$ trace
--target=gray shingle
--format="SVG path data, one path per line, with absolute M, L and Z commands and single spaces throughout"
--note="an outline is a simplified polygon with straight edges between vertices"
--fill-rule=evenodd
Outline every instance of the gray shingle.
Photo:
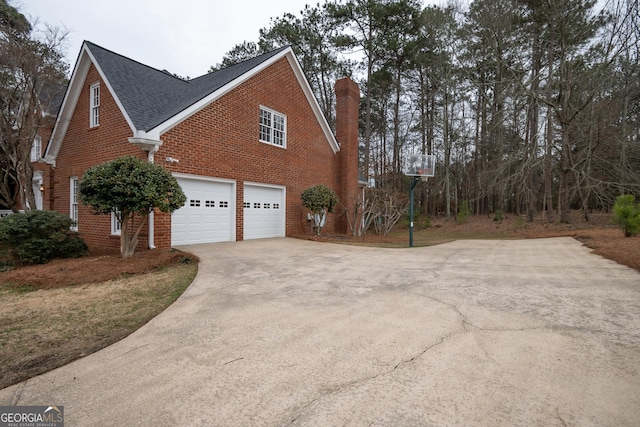
M 167 72 L 158 70 L 110 51 L 90 42 L 84 41 L 137 129 L 147 131 L 174 116 L 210 94 L 266 61 L 286 48 L 286 46 L 224 69 L 187 81 L 171 75 Z

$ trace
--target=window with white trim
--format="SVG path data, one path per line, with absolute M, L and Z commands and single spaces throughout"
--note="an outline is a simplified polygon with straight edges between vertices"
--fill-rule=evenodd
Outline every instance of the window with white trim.
M 111 212 L 111 234 L 114 235 L 121 235 L 121 222 L 118 218 L 118 215 L 122 212 L 118 211 L 116 212 Z
M 261 106 L 260 108 L 259 121 L 259 141 L 284 148 L 286 147 L 286 116 L 277 112 Z
M 78 231 L 78 202 L 79 182 L 78 177 L 70 177 L 70 217 L 75 223 L 71 226 L 71 230 Z
M 100 86 L 99 81 L 90 85 L 90 128 L 96 127 L 99 125 L 100 105 Z
M 42 148 L 42 140 L 40 136 L 39 135 L 35 137 L 35 138 L 32 145 L 31 156 L 31 161 L 33 162 L 37 161 L 41 158 Z

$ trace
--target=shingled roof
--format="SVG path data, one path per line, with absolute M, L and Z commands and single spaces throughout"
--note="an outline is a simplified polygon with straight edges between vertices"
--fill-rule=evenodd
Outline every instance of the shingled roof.
M 280 58 L 286 58 L 334 152 L 339 151 L 339 146 L 331 129 L 327 122 L 302 70 L 290 47 L 283 47 L 221 70 L 190 80 L 184 80 L 169 73 L 148 66 L 101 47 L 85 40 L 82 47 L 62 103 L 44 158 L 45 162 L 54 164 L 63 141 L 83 87 L 84 81 L 92 64 L 96 66 L 116 100 L 132 131 L 132 139 L 159 142 L 162 134 L 189 116 L 262 70 Z
M 87 47 L 93 56 L 134 125 L 137 129 L 147 131 L 184 110 L 215 91 L 283 51 L 286 47 L 281 48 L 229 67 L 191 80 L 184 80 L 168 73 L 145 65 L 101 47 L 91 42 L 85 41 Z

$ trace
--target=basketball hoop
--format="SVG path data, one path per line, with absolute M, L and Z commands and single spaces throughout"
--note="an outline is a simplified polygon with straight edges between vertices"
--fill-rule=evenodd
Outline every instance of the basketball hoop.
M 432 177 L 435 175 L 435 155 L 419 154 L 413 154 L 408 156 L 405 166 L 404 171 L 405 175 L 409 176 Z
M 414 189 L 419 179 L 423 182 L 427 182 L 429 177 L 435 177 L 435 155 L 419 154 L 413 154 L 408 156 L 404 171 L 405 175 L 413 177 L 411 180 L 410 189 L 410 238 L 409 243 L 410 247 L 413 247 L 413 230 L 414 226 L 413 221 L 414 199 Z

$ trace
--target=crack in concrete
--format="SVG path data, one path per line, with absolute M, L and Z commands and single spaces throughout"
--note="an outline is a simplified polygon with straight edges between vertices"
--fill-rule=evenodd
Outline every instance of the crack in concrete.
M 303 415 L 310 406 L 322 399 L 328 396 L 337 394 L 347 388 L 372 381 L 378 378 L 390 375 L 402 366 L 409 364 L 413 362 L 434 348 L 441 345 L 450 338 L 459 333 L 455 332 L 440 338 L 439 341 L 429 346 L 411 358 L 400 361 L 389 370 L 381 373 L 364 378 L 358 379 L 341 385 L 334 389 L 328 391 L 313 399 L 308 404 L 304 405 L 297 415 L 291 420 L 290 425 L 294 425 L 299 418 Z
M 372 379 L 382 376 L 388 375 L 390 374 L 400 367 L 411 363 L 418 359 L 434 348 L 441 345 L 450 338 L 454 336 L 454 335 L 458 335 L 459 332 L 453 332 L 449 334 L 440 338 L 439 341 L 429 346 L 422 351 L 416 355 L 408 359 L 398 362 L 390 371 L 385 373 L 379 374 L 371 378 Z M 467 331 L 463 328 L 462 333 Z
M 389 370 L 367 377 L 355 380 L 341 385 L 334 389 L 328 391 L 313 399 L 301 408 L 297 415 L 291 420 L 290 425 L 294 425 L 310 406 L 322 399 L 328 396 L 337 394 L 347 388 L 372 381 L 378 378 L 393 374 L 400 367 L 410 364 L 423 356 L 431 350 L 443 344 L 448 340 L 461 332 L 466 332 L 463 323 L 463 328 L 460 330 L 452 332 L 444 336 L 440 337 L 438 341 L 428 346 L 424 349 L 410 358 L 402 360 L 396 364 Z
M 13 406 L 17 406 L 26 387 L 26 383 L 30 380 L 28 379 L 20 383 L 18 387 L 14 396 L 12 403 Z
M 129 350 L 122 354 L 122 356 L 126 355 L 137 350 L 150 345 L 151 344 L 147 343 L 133 348 Z
M 566 427 L 567 425 L 563 418 L 561 416 L 559 412 L 559 407 L 556 407 L 556 410 L 555 410 L 557 418 L 558 418 L 562 425 L 562 426 Z
M 226 362 L 222 364 L 223 366 L 239 361 L 244 360 L 244 357 L 241 357 L 234 359 Z
M 456 304 L 443 301 L 437 298 L 413 292 L 410 293 L 437 302 L 454 310 L 462 320 L 464 331 L 468 332 L 467 326 L 471 327 L 471 328 L 485 332 L 518 332 L 538 330 L 553 329 L 552 327 L 546 326 L 511 328 L 499 328 L 501 327 L 492 328 L 482 327 L 470 322 L 467 316 L 461 312 L 459 308 Z
M 364 378 L 358 379 L 341 385 L 318 396 L 303 406 L 296 416 L 290 421 L 290 425 L 294 425 L 306 411 L 311 406 L 322 399 L 328 396 L 337 394 L 347 388 L 372 381 L 378 378 L 393 374 L 399 368 L 415 361 L 423 356 L 431 350 L 443 344 L 448 340 L 457 335 L 469 332 L 469 328 L 482 331 L 491 332 L 512 332 L 549 329 L 547 326 L 525 328 L 483 328 L 471 323 L 466 315 L 462 313 L 456 304 L 446 302 L 433 297 L 411 292 L 410 293 L 439 303 L 452 309 L 458 316 L 461 321 L 461 328 L 439 338 L 438 341 L 428 346 L 418 353 L 411 357 L 400 361 L 390 369 L 384 372 Z M 561 421 L 563 419 L 558 415 Z

